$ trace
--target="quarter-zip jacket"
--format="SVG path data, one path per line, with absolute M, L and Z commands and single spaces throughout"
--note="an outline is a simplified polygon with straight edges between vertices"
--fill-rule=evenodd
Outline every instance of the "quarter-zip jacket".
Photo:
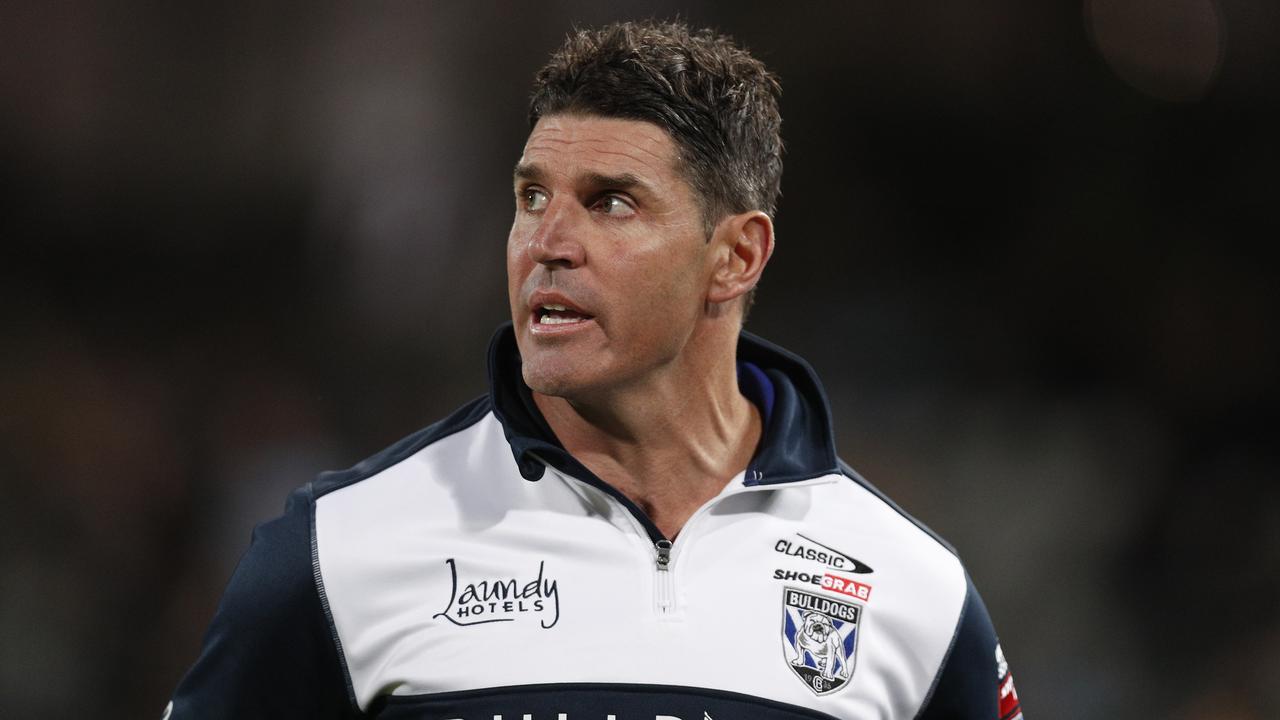
M 326 473 L 292 493 L 282 516 L 259 527 L 218 608 L 198 660 L 180 684 L 167 713 L 169 718 L 374 718 L 426 720 L 781 720 L 826 719 L 1012 720 L 1021 716 L 1017 696 L 985 607 L 952 548 L 857 475 L 836 454 L 828 404 L 816 376 L 804 360 L 745 332 L 738 344 L 739 388 L 762 412 L 762 439 L 750 465 L 690 518 L 675 541 L 668 540 L 635 504 L 589 471 L 560 445 L 521 378 L 519 355 L 510 326 L 502 327 L 489 347 L 490 393 L 347 471 Z

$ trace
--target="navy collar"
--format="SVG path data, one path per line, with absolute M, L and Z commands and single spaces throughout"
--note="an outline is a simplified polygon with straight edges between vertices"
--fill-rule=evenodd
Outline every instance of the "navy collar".
M 792 482 L 840 472 L 835 448 L 829 406 L 821 384 L 809 364 L 801 358 L 745 331 L 741 333 L 737 349 L 739 385 L 743 393 L 760 409 L 764 426 L 760 445 L 745 474 L 744 485 L 768 485 Z M 535 404 L 530 389 L 522 379 L 521 360 L 510 322 L 498 328 L 489 345 L 488 366 L 491 402 L 522 475 L 529 480 L 540 480 L 547 464 L 571 476 L 605 487 L 603 483 L 565 450 Z

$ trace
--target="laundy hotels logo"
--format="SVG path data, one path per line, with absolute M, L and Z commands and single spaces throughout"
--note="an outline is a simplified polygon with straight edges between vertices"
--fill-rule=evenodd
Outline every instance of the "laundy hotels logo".
M 855 604 L 819 595 L 803 590 L 788 587 L 783 589 L 783 611 L 782 634 L 784 658 L 794 674 L 817 695 L 825 695 L 838 691 L 850 682 L 855 665 L 857 644 L 862 608 Z
M 524 618 L 537 618 L 542 629 L 549 629 L 558 623 L 560 608 L 557 581 L 546 576 L 545 561 L 539 562 L 536 575 L 531 577 L 498 577 L 460 582 L 458 564 L 452 557 L 444 561 L 450 570 L 451 592 L 447 604 L 443 610 L 435 614 L 432 618 L 443 618 L 457 626 L 469 626 L 500 622 L 510 622 Z

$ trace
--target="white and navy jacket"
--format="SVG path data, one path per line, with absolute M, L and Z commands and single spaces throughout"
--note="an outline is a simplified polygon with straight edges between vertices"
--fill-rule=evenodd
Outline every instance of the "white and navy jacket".
M 639 508 L 568 455 L 540 415 L 521 376 L 514 335 L 504 326 L 489 347 L 490 393 L 347 471 L 323 474 L 291 495 L 283 516 L 260 526 L 225 593 L 196 663 L 181 682 L 168 711 L 173 720 L 275 718 L 367 718 L 429 720 L 804 720 L 832 719 L 1011 720 L 1021 711 L 987 611 L 953 550 L 837 459 L 827 401 L 815 375 L 803 360 L 744 332 L 738 347 L 740 388 L 760 409 L 765 430 L 751 465 L 689 519 L 676 541 L 669 542 Z

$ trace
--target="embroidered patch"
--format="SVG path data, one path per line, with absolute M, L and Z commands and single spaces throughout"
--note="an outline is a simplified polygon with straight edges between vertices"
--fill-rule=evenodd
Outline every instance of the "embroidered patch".
M 998 643 L 995 652 L 997 668 L 997 682 L 999 689 L 999 713 L 1001 720 L 1021 720 L 1022 716 L 1020 703 L 1013 678 L 1001 647 Z
M 795 675 L 819 696 L 838 691 L 849 683 L 854 670 L 859 626 L 863 609 L 858 605 L 789 587 L 783 589 L 783 611 L 782 634 L 784 658 Z

